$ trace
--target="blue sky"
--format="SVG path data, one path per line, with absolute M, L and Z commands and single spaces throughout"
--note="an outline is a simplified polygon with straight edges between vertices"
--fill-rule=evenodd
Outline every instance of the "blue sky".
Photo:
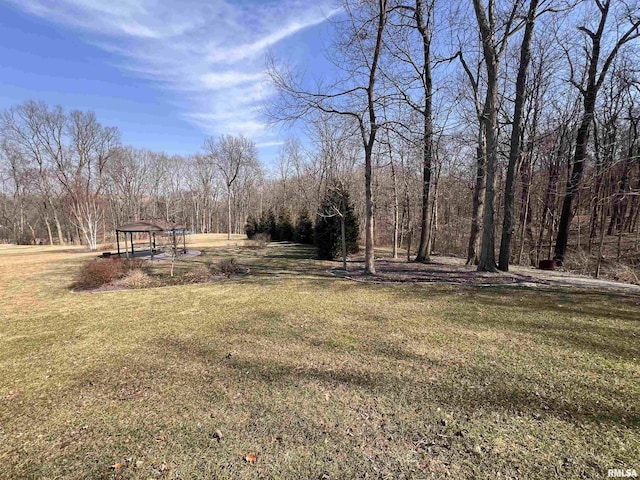
M 271 128 L 265 124 L 258 110 L 272 93 L 264 73 L 266 52 L 272 51 L 275 57 L 319 74 L 329 65 L 321 58 L 331 29 L 326 19 L 334 13 L 332 0 L 280 0 L 276 1 L 186 0 L 0 0 L 0 109 L 32 99 L 71 109 L 94 110 L 103 124 L 120 127 L 124 143 L 174 154 L 194 153 L 200 150 L 205 136 L 226 133 L 243 133 L 257 141 L 262 160 L 269 162 L 276 154 L 280 143 L 289 132 L 279 127 Z

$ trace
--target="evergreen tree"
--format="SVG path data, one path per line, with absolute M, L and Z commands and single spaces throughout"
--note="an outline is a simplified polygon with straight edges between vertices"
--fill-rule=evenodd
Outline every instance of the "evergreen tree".
M 280 241 L 292 241 L 294 233 L 294 228 L 292 216 L 291 211 L 286 207 L 280 214 L 278 218 L 277 229 L 277 236 Z
M 297 220 L 294 235 L 294 240 L 299 243 L 306 244 L 314 244 L 314 233 L 313 224 L 309 216 L 309 211 L 305 208 L 300 213 Z
M 247 220 L 246 224 L 245 225 L 245 232 L 246 234 L 248 239 L 252 239 L 258 233 L 260 233 L 260 225 L 258 221 L 251 215 L 250 215 Z
M 276 218 L 272 208 L 270 208 L 267 213 L 265 222 L 263 226 L 263 233 L 268 233 L 273 241 L 279 241 L 277 226 Z
M 344 215 L 346 244 L 347 248 L 347 253 L 357 253 L 359 249 L 358 245 L 359 225 L 347 191 L 343 189 L 337 189 L 329 191 L 322 204 L 315 228 L 315 243 L 318 249 L 318 256 L 322 259 L 333 259 L 340 255 L 342 250 L 341 229 L 341 215 Z
M 277 240 L 276 235 L 277 226 L 276 223 L 276 217 L 271 208 L 262 212 L 262 216 L 260 218 L 260 222 L 257 223 L 256 229 L 256 233 L 263 233 L 269 235 L 271 238 L 271 240 Z

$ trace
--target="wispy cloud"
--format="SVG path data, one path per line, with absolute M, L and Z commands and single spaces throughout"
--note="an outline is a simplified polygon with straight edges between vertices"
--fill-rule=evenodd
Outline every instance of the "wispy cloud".
M 319 24 L 335 13 L 331 8 L 332 0 L 309 2 L 305 0 L 254 1 L 221 0 L 9 0 L 23 10 L 37 16 L 81 31 L 85 40 L 111 53 L 119 67 L 153 82 L 172 93 L 171 97 L 183 110 L 185 118 L 201 128 L 205 134 L 240 133 L 254 136 L 263 146 L 275 144 L 258 115 L 258 108 L 271 93 L 264 69 L 264 52 L 305 29 Z

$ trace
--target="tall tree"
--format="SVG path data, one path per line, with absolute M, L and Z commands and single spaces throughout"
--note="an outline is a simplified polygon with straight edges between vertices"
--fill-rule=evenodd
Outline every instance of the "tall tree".
M 554 257 L 556 261 L 562 262 L 566 253 L 569 235 L 569 230 L 573 214 L 572 208 L 573 200 L 581 181 L 586 157 L 591 125 L 592 126 L 598 93 L 606 79 L 608 71 L 621 48 L 629 42 L 639 37 L 640 18 L 637 7 L 632 10 L 625 2 L 621 2 L 618 6 L 622 11 L 613 29 L 616 33 L 622 32 L 620 36 L 612 42 L 612 47 L 607 55 L 603 50 L 611 40 L 606 39 L 607 25 L 612 9 L 612 0 L 593 0 L 599 15 L 597 25 L 594 29 L 583 25 L 578 28 L 586 37 L 588 45 L 585 49 L 587 64 L 586 79 L 582 82 L 577 80 L 574 74 L 572 58 L 574 52 L 567 51 L 567 56 L 572 73 L 571 82 L 578 90 L 582 96 L 583 110 L 575 142 L 575 150 L 562 207 L 562 211 L 555 246 Z M 621 29 L 623 20 L 630 24 L 623 30 Z
M 509 154 L 504 199 L 504 214 L 498 268 L 503 271 L 508 271 L 511 252 L 511 239 L 515 228 L 514 219 L 514 205 L 516 170 L 521 154 L 521 143 L 523 123 L 523 113 L 526 97 L 527 74 L 531 55 L 531 46 L 539 0 L 531 0 L 526 17 L 526 25 L 520 51 L 520 57 L 515 88 L 515 98 Z
M 518 27 L 513 27 L 517 12 L 523 0 L 514 1 L 503 22 L 501 36 L 497 26 L 496 0 L 489 0 L 486 8 L 483 0 L 472 0 L 482 42 L 483 53 L 487 79 L 487 88 L 483 120 L 487 151 L 486 162 L 486 182 L 482 238 L 481 249 L 478 266 L 478 271 L 496 271 L 495 252 L 494 221 L 495 176 L 498 153 L 498 97 L 499 63 L 501 57 L 507 46 L 508 39 Z
M 106 183 L 106 168 L 114 153 L 119 145 L 119 133 L 117 129 L 112 127 L 103 127 L 97 120 L 93 112 L 71 111 L 65 127 L 68 137 L 69 144 L 67 149 L 60 145 L 54 147 L 67 152 L 56 157 L 56 174 L 66 193 L 71 200 L 71 206 L 74 222 L 84 237 L 88 247 L 92 250 L 97 249 L 97 239 L 104 215 L 104 194 Z
M 375 274 L 374 236 L 373 155 L 377 134 L 380 128 L 378 111 L 384 98 L 378 90 L 378 72 L 382 53 L 383 37 L 387 22 L 387 0 L 370 1 L 366 0 L 359 0 L 345 3 L 347 18 L 347 34 L 340 51 L 345 56 L 346 81 L 349 85 L 344 88 L 335 87 L 327 91 L 311 92 L 303 88 L 288 74 L 272 64 L 270 74 L 273 83 L 280 94 L 280 100 L 270 112 L 273 119 L 289 121 L 304 117 L 315 111 L 348 117 L 355 123 L 364 152 L 365 202 L 365 274 Z
M 430 250 L 430 194 L 433 160 L 434 129 L 433 112 L 433 93 L 432 52 L 433 30 L 436 0 L 415 0 L 415 4 L 401 1 L 391 9 L 400 17 L 392 23 L 395 28 L 389 29 L 388 44 L 392 60 L 408 66 L 407 72 L 397 72 L 397 68 L 388 68 L 384 75 L 391 81 L 403 100 L 422 120 L 420 140 L 422 152 L 422 207 L 420 220 L 421 226 L 420 238 L 415 261 L 424 262 L 429 260 Z M 413 128 L 406 120 L 395 122 L 406 129 Z M 416 39 L 410 32 L 417 32 L 419 48 L 414 48 L 412 44 Z M 411 92 L 417 87 L 419 99 L 415 99 Z
M 255 143 L 251 140 L 241 135 L 236 136 L 228 135 L 223 135 L 216 139 L 210 137 L 206 139 L 204 147 L 212 162 L 219 170 L 223 176 L 227 192 L 227 238 L 231 240 L 232 224 L 232 188 L 242 170 L 254 165 L 257 161 L 257 151 Z

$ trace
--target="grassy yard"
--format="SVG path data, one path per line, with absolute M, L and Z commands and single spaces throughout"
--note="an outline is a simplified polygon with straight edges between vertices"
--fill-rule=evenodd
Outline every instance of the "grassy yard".
M 406 284 L 396 285 L 363 284 L 328 276 L 329 264 L 310 259 L 310 251 L 300 246 L 271 244 L 265 251 L 244 248 L 242 239 L 227 242 L 202 235 L 192 245 L 205 253 L 194 262 L 234 256 L 251 270 L 248 275 L 207 284 L 96 293 L 73 293 L 69 289 L 78 266 L 93 256 L 73 248 L 0 246 L 0 478 L 228 478 L 339 479 L 362 478 L 444 478 L 606 478 L 609 468 L 640 468 L 640 297 L 577 290 L 539 291 L 504 287 L 480 288 Z

